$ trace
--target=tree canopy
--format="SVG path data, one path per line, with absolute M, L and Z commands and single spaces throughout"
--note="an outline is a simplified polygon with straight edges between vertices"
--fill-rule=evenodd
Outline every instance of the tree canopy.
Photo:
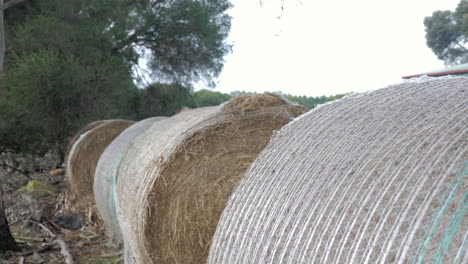
M 123 118 L 134 119 L 134 109 L 136 90 L 126 68 L 109 58 L 102 59 L 98 65 L 69 54 L 65 54 L 54 51 L 42 50 L 15 59 L 15 63 L 10 65 L 7 71 L 7 78 L 1 85 L 7 88 L 7 95 L 0 100 L 0 142 L 16 151 L 26 151 L 43 152 L 58 142 L 62 142 L 83 125 L 97 119 Z
M 68 0 L 25 0 L 5 10 L 6 54 L 5 67 L 0 83 L 0 143 L 17 151 L 42 152 L 50 145 L 72 135 L 80 127 L 94 120 L 114 118 L 135 119 L 150 112 L 142 113 L 141 104 L 150 105 L 147 99 L 143 101 L 142 92 L 172 98 L 171 92 L 181 96 L 180 87 L 190 87 L 191 82 L 204 81 L 209 84 L 220 74 L 224 63 L 223 58 L 231 48 L 225 41 L 230 29 L 231 18 L 226 12 L 232 5 L 226 0 Z M 150 88 L 140 92 L 134 82 L 139 78 L 134 73 L 144 60 L 153 78 L 161 82 L 178 83 L 173 90 Z M 173 113 L 173 109 L 158 109 L 157 114 Z M 167 108 L 173 107 L 167 102 Z
M 193 108 L 199 107 L 214 106 L 219 105 L 224 102 L 229 100 L 232 96 L 231 95 L 215 91 L 213 91 L 205 89 L 200 90 L 193 93 L 190 101 L 189 102 L 189 106 Z
M 427 44 L 437 56 L 440 59 L 444 61 L 448 65 L 464 63 L 468 62 L 468 0 L 461 0 L 454 12 L 450 11 L 435 11 L 432 16 L 424 18 L 424 23 L 425 27 Z
M 223 58 L 231 49 L 225 40 L 230 30 L 231 17 L 225 13 L 231 6 L 228 0 L 178 0 L 172 1 L 150 0 L 70 0 L 66 1 L 56 0 L 29 0 L 12 8 L 6 15 L 7 25 L 11 25 L 9 33 L 13 35 L 7 46 L 11 53 L 26 53 L 43 49 L 57 49 L 61 51 L 85 56 L 95 48 L 119 57 L 131 67 L 137 67 L 141 58 L 148 61 L 152 74 L 160 79 L 186 83 L 201 80 L 210 81 L 220 73 L 223 65 Z
M 191 97 L 191 90 L 179 84 L 171 84 L 155 83 L 148 86 L 143 89 L 139 89 L 139 97 L 137 111 L 137 119 L 141 120 L 147 118 L 157 116 L 171 116 L 175 114 L 187 105 Z
M 226 12 L 231 6 L 228 0 L 69 0 L 23 0 L 5 10 L 6 54 L 5 67 L 0 77 L 0 147 L 12 149 L 17 152 L 43 153 L 56 144 L 68 144 L 67 139 L 81 127 L 95 120 L 120 118 L 138 120 L 153 116 L 172 115 L 184 107 L 199 107 L 217 105 L 228 100 L 237 93 L 225 94 L 208 90 L 192 91 L 190 83 L 204 81 L 209 84 L 220 72 L 224 63 L 223 58 L 231 48 L 226 39 L 230 29 L 231 18 Z M 138 78 L 134 72 L 144 60 L 156 82 L 143 88 L 137 88 L 135 82 Z M 307 97 L 287 96 L 291 100 L 312 108 L 316 105 L 338 97 Z

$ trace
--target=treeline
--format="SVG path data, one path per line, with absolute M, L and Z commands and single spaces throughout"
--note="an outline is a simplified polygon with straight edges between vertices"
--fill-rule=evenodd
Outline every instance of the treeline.
M 2 147 L 10 149 L 16 152 L 42 153 L 54 146 L 64 149 L 69 139 L 79 128 L 92 121 L 103 119 L 121 119 L 139 120 L 156 116 L 170 116 L 175 114 L 183 108 L 194 108 L 219 105 L 235 96 L 249 93 L 238 91 L 228 94 L 206 89 L 194 91 L 180 84 L 169 84 L 157 83 L 150 85 L 143 89 L 129 89 L 120 94 L 111 94 L 105 95 L 109 100 L 97 100 L 91 96 L 99 96 L 83 87 L 78 92 L 85 93 L 82 95 L 69 93 L 58 85 L 54 85 L 54 80 L 45 79 L 40 81 L 41 85 L 28 90 L 14 89 L 0 103 L 0 135 Z M 343 97 L 346 93 L 332 96 L 309 97 L 284 94 L 291 101 L 312 108 L 320 104 Z M 27 74 L 40 73 L 40 69 L 46 69 L 44 65 L 39 64 Z M 27 85 L 14 84 L 20 87 L 31 87 L 31 84 Z M 49 66 L 48 71 L 55 71 Z M 96 101 L 96 105 L 91 104 Z
M 326 103 L 335 100 L 339 99 L 347 95 L 352 94 L 350 93 L 346 93 L 344 94 L 340 94 L 329 96 L 319 96 L 315 97 L 301 96 L 295 96 L 288 94 L 284 96 L 289 99 L 291 101 L 307 107 L 311 109 L 317 106 L 317 105 Z
M 65 149 L 68 139 L 81 127 L 95 120 L 117 119 L 141 120 L 149 117 L 174 115 L 184 107 L 192 108 L 218 105 L 230 99 L 230 95 L 208 90 L 202 90 L 195 92 L 180 84 L 168 84 L 156 83 L 141 89 L 129 85 L 129 89 L 118 89 L 112 90 L 107 94 L 101 94 L 100 90 L 95 90 L 85 87 L 81 87 L 72 93 L 60 84 L 57 79 L 45 79 L 26 84 L 19 83 L 29 81 L 18 77 L 18 83 L 11 83 L 17 88 L 10 90 L 6 96 L 0 98 L 0 152 L 6 149 L 19 152 L 42 154 L 51 148 Z M 36 68 L 30 70 L 29 74 L 37 73 L 36 78 L 43 76 L 39 69 L 46 69 L 57 74 L 65 74 L 67 70 L 59 73 L 60 69 L 54 69 L 49 66 L 39 64 Z
M 339 94 L 330 96 L 324 96 L 326 95 L 313 97 L 314 96 L 297 96 L 289 94 L 286 94 L 280 91 L 276 91 L 276 93 L 282 94 L 290 101 L 307 107 L 311 109 L 315 107 L 320 104 L 324 104 L 324 103 L 339 99 L 347 95 L 352 94 L 352 92 L 347 93 L 343 94 Z M 245 94 L 251 94 L 251 92 L 237 91 L 233 91 L 235 92 L 231 92 L 229 96 L 235 96 Z
M 154 116 L 169 116 L 173 115 L 185 107 L 189 108 L 193 108 L 218 105 L 230 99 L 231 95 L 205 89 L 194 92 L 190 89 L 178 84 L 165 84 L 157 83 L 149 86 L 144 89 L 139 89 L 139 97 L 136 114 L 138 120 Z
M 168 84 L 156 83 L 149 86 L 144 89 L 140 89 L 139 92 L 136 114 L 138 120 L 154 116 L 169 116 L 173 115 L 185 107 L 189 108 L 193 108 L 219 105 L 229 100 L 233 97 L 245 94 L 254 94 L 251 92 L 239 91 L 235 91 L 228 94 L 206 89 L 199 90 L 195 92 L 178 84 Z M 319 96 L 315 97 L 303 96 L 296 96 L 278 91 L 277 93 L 283 94 L 290 101 L 307 107 L 311 109 L 318 105 L 344 97 L 351 93 L 332 95 L 334 96 Z

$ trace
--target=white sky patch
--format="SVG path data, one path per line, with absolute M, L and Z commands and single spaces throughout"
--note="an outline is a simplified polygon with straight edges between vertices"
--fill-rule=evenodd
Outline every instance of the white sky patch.
M 379 88 L 401 81 L 402 76 L 444 68 L 443 62 L 438 60 L 426 44 L 423 20 L 437 10 L 454 10 L 460 0 L 334 0 L 303 0 L 301 5 L 294 0 L 284 0 L 286 5 L 281 19 L 276 18 L 282 13 L 279 6 L 281 0 L 266 0 L 261 8 L 259 1 L 233 0 L 235 7 L 229 12 L 233 16 L 231 33 L 229 39 L 234 45 L 232 54 L 226 55 L 226 62 L 215 90 L 228 93 L 235 90 L 260 92 L 267 91 L 280 91 L 297 95 L 319 96 L 350 92 L 361 92 Z

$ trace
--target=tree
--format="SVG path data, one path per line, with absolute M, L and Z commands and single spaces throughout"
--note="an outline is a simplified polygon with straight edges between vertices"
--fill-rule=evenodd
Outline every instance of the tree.
M 424 18 L 424 23 L 425 27 L 427 44 L 437 56 L 439 59 L 444 60 L 447 65 L 458 64 L 468 62 L 468 0 L 461 0 L 454 12 L 450 11 L 435 11 L 432 16 Z
M 190 107 L 197 107 L 214 106 L 219 105 L 222 103 L 231 99 L 231 95 L 222 93 L 219 92 L 202 89 L 192 94 L 192 98 L 190 103 Z
M 8 250 L 15 250 L 17 247 L 15 240 L 11 234 L 5 213 L 5 208 L 3 200 L 3 190 L 0 182 L 0 253 L 4 253 Z M 4 10 L 9 7 L 24 0 L 11 0 L 8 2 L 4 3 L 4 1 L 0 0 L 0 77 L 3 72 L 4 61 L 5 57 L 5 44 L 4 21 Z M 2 96 L 2 92 L 0 89 L 0 96 Z
M 100 61 L 95 63 L 80 59 L 72 55 L 67 55 L 52 51 L 45 50 L 15 59 L 7 70 L 7 79 L 0 85 L 7 86 L 8 93 L 0 102 L 0 144 L 5 145 L 17 152 L 27 152 L 41 155 L 57 143 L 66 143 L 66 138 L 74 133 L 83 125 L 97 119 L 124 118 L 131 119 L 135 117 L 134 103 L 137 91 L 126 68 L 101 54 L 97 53 L 95 58 Z
M 17 52 L 47 47 L 59 48 L 66 52 L 76 52 L 77 43 L 82 47 L 96 46 L 109 52 L 114 56 L 118 56 L 131 67 L 137 67 L 143 58 L 148 64 L 153 76 L 163 81 L 187 84 L 193 81 L 203 80 L 209 83 L 220 73 L 223 65 L 223 57 L 229 52 L 231 47 L 225 41 L 229 32 L 231 17 L 225 13 L 231 6 L 228 0 L 177 0 L 173 1 L 151 0 L 70 0 L 66 1 L 56 0 L 32 1 L 32 8 L 23 9 L 35 19 L 46 17 L 68 25 L 70 29 L 64 36 L 55 33 L 62 30 L 48 27 L 46 31 L 41 24 L 32 24 L 29 29 L 29 38 L 20 38 L 24 30 L 17 34 L 16 42 L 11 42 L 9 46 Z M 52 35 L 57 43 L 50 43 L 50 35 Z M 10 23 L 15 24 L 15 18 L 10 18 Z
M 351 94 L 352 93 L 348 93 L 344 94 L 338 94 L 330 96 L 323 96 L 325 95 L 314 97 L 300 96 L 288 95 L 290 94 L 285 95 L 287 99 L 291 101 L 307 107 L 311 109 L 315 107 L 320 104 L 324 104 L 324 103 L 339 99 L 347 95 Z
M 218 76 L 222 69 L 225 55 L 229 52 L 231 47 L 225 43 L 230 27 L 231 17 L 225 13 L 232 5 L 226 0 L 203 0 L 199 1 L 187 0 L 180 0 L 167 3 L 163 1 L 149 2 L 151 6 L 150 10 L 141 13 L 146 18 L 143 25 L 136 28 L 135 32 L 117 43 L 115 50 L 133 49 L 133 46 L 145 47 L 150 51 L 151 57 L 149 65 L 154 74 L 162 80 L 169 80 L 185 84 L 195 81 L 203 80 L 214 86 L 212 79 Z
M 139 96 L 138 119 L 143 119 L 156 116 L 170 116 L 175 114 L 185 106 L 190 99 L 190 89 L 178 84 L 170 84 L 156 83 L 139 90 Z
M 164 81 L 177 81 L 183 84 L 201 80 L 209 82 L 221 72 L 224 56 L 231 48 L 225 42 L 230 26 L 230 17 L 224 13 L 231 5 L 226 0 L 184 0 L 168 1 L 146 0 L 26 0 L 8 9 L 5 16 L 7 37 L 6 71 L 0 85 L 0 144 L 5 144 L 17 151 L 42 151 L 55 142 L 62 142 L 80 127 L 93 120 L 113 118 L 134 119 L 137 114 L 138 91 L 132 81 L 134 70 L 142 58 L 147 59 L 153 75 Z
M 4 253 L 9 250 L 16 250 L 17 246 L 15 241 L 11 234 L 5 213 L 5 208 L 3 200 L 3 190 L 1 184 L 0 185 L 0 253 Z

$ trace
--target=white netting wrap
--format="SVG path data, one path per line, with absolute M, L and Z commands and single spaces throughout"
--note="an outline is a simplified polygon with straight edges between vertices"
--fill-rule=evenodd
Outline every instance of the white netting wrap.
M 94 195 L 96 204 L 101 216 L 105 223 L 108 231 L 116 242 L 121 242 L 121 236 L 116 213 L 116 206 L 115 202 L 116 190 L 116 173 L 117 167 L 124 155 L 126 151 L 130 146 L 133 140 L 144 134 L 144 132 L 156 123 L 166 118 L 167 117 L 153 117 L 137 122 L 126 129 L 116 138 L 112 142 L 105 150 L 101 156 L 97 165 L 94 180 Z
M 93 187 L 96 168 L 101 155 L 107 147 L 115 138 L 119 136 L 121 132 L 134 123 L 133 121 L 123 120 L 108 120 L 93 122 L 82 129 L 76 134 L 69 145 L 68 151 L 65 161 L 66 176 L 70 184 L 70 191 L 67 196 L 70 209 L 76 212 L 81 212 L 86 211 L 94 205 L 94 198 Z
M 138 138 L 127 151 L 117 167 L 116 202 L 116 208 L 118 220 L 124 243 L 125 263 L 151 263 L 150 254 L 143 245 L 145 226 L 146 222 L 141 220 L 145 218 L 148 209 L 146 207 L 150 206 L 147 202 L 148 196 L 156 179 L 153 174 L 157 175 L 158 165 L 168 158 L 183 138 L 181 135 L 201 121 L 213 115 L 218 111 L 220 107 L 207 107 L 183 112 L 171 118 L 160 121 L 148 130 L 145 134 Z
M 468 204 L 468 78 L 450 78 L 413 80 L 368 93 L 351 96 L 313 110 L 286 126 L 276 135 L 250 168 L 229 201 L 220 219 L 210 250 L 209 263 L 426 263 L 468 263 L 468 220 L 466 213 Z

